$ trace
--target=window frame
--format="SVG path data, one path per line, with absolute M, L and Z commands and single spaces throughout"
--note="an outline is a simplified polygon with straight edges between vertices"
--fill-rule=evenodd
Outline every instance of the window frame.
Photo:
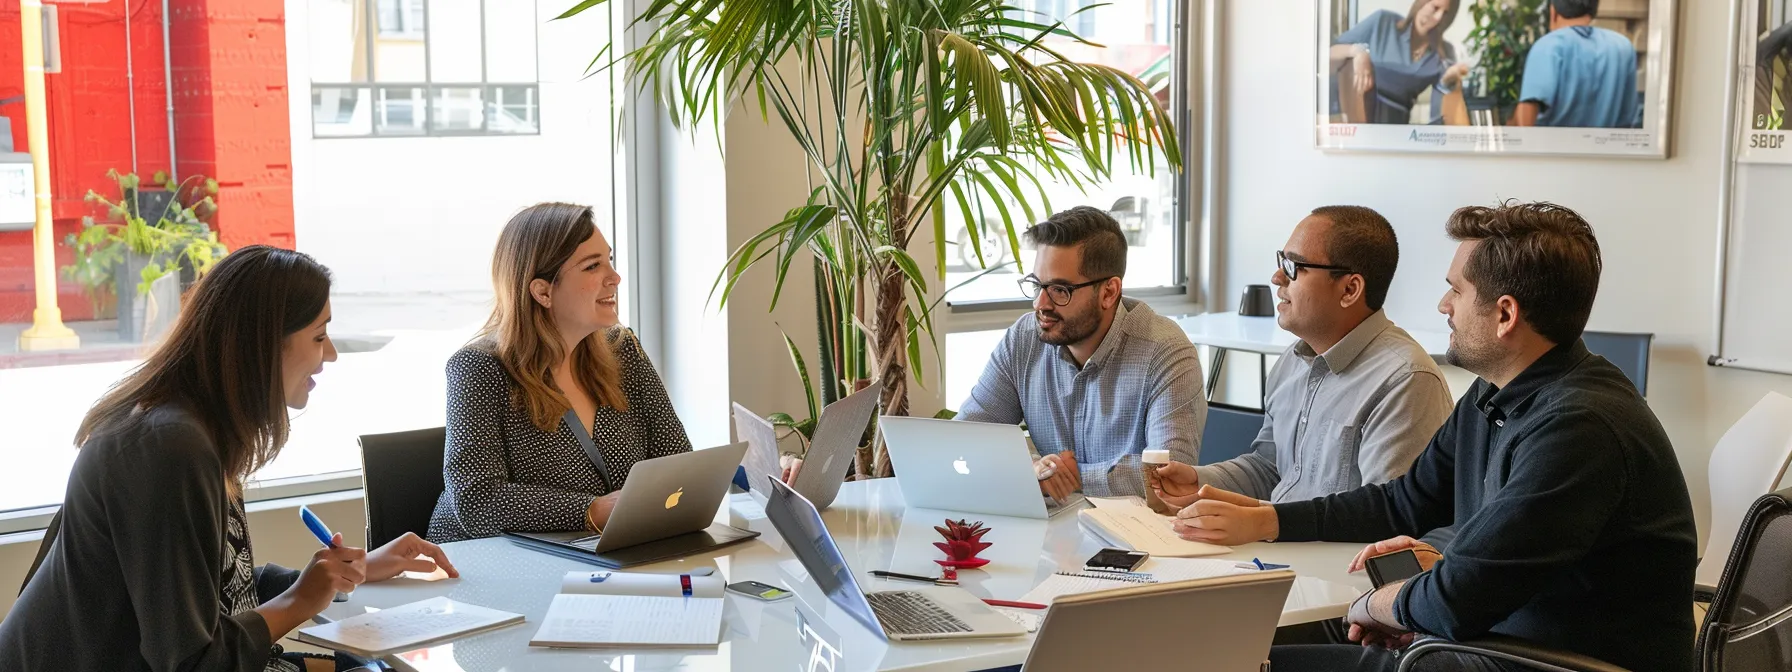
M 1195 102 L 1212 100 L 1210 92 L 1204 90 L 1199 98 L 1191 95 L 1193 86 L 1211 86 L 1211 53 L 1203 51 L 1218 38 L 1206 26 L 1215 17 L 1197 16 L 1195 7 L 1212 3 L 1169 2 L 1172 41 L 1173 80 L 1171 105 L 1184 160 L 1183 170 L 1176 177 L 1173 237 L 1172 284 L 1125 289 L 1125 296 L 1143 299 L 1162 315 L 1200 313 L 1206 305 L 1218 305 L 1202 295 L 1211 282 L 1197 282 L 1192 274 L 1210 267 L 1210 263 L 1191 263 L 1212 245 L 1206 227 L 1211 219 L 1209 174 L 1206 152 L 1196 150 L 1207 143 L 1211 130 L 1195 126 L 1207 117 L 1194 108 Z M 954 300 L 947 296 L 944 305 L 945 334 L 987 329 L 1004 318 L 1009 324 L 1032 309 L 1032 302 L 1023 298 Z M 1082 0 L 1055 0 L 1056 4 L 1083 6 Z
M 610 230 L 617 248 L 625 252 L 621 269 L 625 276 L 624 284 L 635 289 L 622 307 L 629 316 L 627 324 L 657 325 L 658 315 L 649 313 L 651 306 L 642 306 L 641 287 L 654 281 L 657 248 L 643 249 L 655 243 L 648 236 L 655 213 L 636 196 L 637 192 L 650 193 L 657 188 L 653 170 L 642 174 L 620 167 L 653 164 L 657 138 L 650 123 L 644 130 L 632 126 L 617 129 L 618 117 L 611 115 L 618 178 L 612 181 L 617 211 Z M 253 513 L 256 503 L 335 494 L 357 493 L 365 487 L 361 469 L 352 469 L 248 482 L 243 497 Z M 60 502 L 40 506 L 0 511 L 0 545 L 18 540 L 8 535 L 27 535 L 44 531 L 61 506 Z M 642 27 L 627 28 L 627 17 L 641 9 L 632 2 L 616 2 L 608 15 L 610 41 L 631 47 Z M 621 123 L 646 124 L 658 106 L 650 94 L 638 96 L 631 94 L 616 100 L 624 108 Z M 342 88 L 372 88 L 396 83 L 371 81 L 333 85 Z M 627 90 L 621 83 L 618 74 L 607 75 L 613 94 Z M 388 137 L 430 137 L 434 136 L 366 136 L 322 136 L 317 139 Z M 657 335 L 653 325 L 636 329 L 646 339 Z M 515 86 L 510 83 L 487 83 L 483 86 Z M 535 105 L 539 114 L 541 100 L 537 97 Z M 536 25 L 539 46 L 539 21 Z
M 311 81 L 310 88 L 313 99 L 322 91 L 333 90 L 365 92 L 369 118 L 368 132 L 319 135 L 315 103 L 311 108 L 311 138 L 318 140 L 352 140 L 380 138 L 461 137 L 521 137 L 538 136 L 542 134 L 540 71 L 540 21 L 531 20 L 535 81 L 489 81 L 486 9 L 494 0 L 479 0 L 480 58 L 480 81 L 435 81 L 431 63 L 429 23 L 430 9 L 428 0 L 395 0 L 407 22 L 412 3 L 419 7 L 422 26 L 387 32 L 379 20 L 384 0 L 368 0 L 362 4 L 367 15 L 361 18 L 375 29 L 364 31 L 364 40 L 358 47 L 367 62 L 366 81 Z M 423 50 L 423 78 L 419 81 L 379 81 L 376 44 L 379 39 L 413 40 L 421 43 Z M 379 93 L 382 89 L 408 89 L 423 90 L 421 132 L 391 132 L 376 119 Z M 480 129 L 437 129 L 436 102 L 445 90 L 479 89 Z M 533 130 L 496 132 L 490 130 L 492 115 L 504 112 L 503 108 L 492 110 L 498 89 L 523 88 L 533 100 L 529 107 L 534 111 Z M 529 8 L 539 18 L 538 8 L 531 2 Z
M 376 17 L 388 2 L 397 7 L 400 26 L 397 30 L 387 30 L 383 21 L 376 22 L 381 28 L 377 31 L 381 37 L 394 39 L 423 39 L 426 33 L 427 21 L 427 0 L 374 0 Z M 416 10 L 415 16 L 424 24 L 420 26 L 411 25 L 412 9 Z

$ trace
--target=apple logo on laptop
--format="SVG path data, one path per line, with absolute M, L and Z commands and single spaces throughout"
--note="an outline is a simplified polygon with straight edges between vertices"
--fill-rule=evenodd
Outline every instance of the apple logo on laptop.
M 682 494 L 682 487 L 667 497 L 665 504 L 665 509 L 672 509 L 678 505 Z
M 970 472 L 966 461 L 964 458 L 960 457 L 953 462 L 953 466 L 956 472 L 963 475 L 969 475 Z

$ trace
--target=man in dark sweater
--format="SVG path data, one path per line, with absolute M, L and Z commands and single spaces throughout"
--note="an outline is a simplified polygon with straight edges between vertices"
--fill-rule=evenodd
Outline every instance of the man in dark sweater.
M 1588 352 L 1580 338 L 1593 303 L 1602 262 L 1591 227 L 1573 211 L 1552 204 L 1516 204 L 1458 209 L 1446 229 L 1459 244 L 1439 310 L 1450 318 L 1450 362 L 1480 376 L 1405 477 L 1313 500 L 1272 505 L 1211 488 L 1176 524 L 1185 537 L 1230 544 L 1260 540 L 1380 542 L 1366 554 L 1413 547 L 1427 572 L 1364 594 L 1349 610 L 1350 637 L 1365 646 L 1276 647 L 1270 655 L 1277 672 L 1312 670 L 1394 670 L 1397 658 L 1387 647 L 1405 646 L 1416 632 L 1462 641 L 1496 633 L 1590 656 L 1634 670 L 1692 670 L 1691 599 L 1697 547 L 1689 494 L 1670 442 L 1643 399 L 1616 366 Z M 1489 657 L 1426 657 L 1439 669 L 1521 669 Z M 1446 555 L 1410 538 L 1454 523 L 1458 532 Z

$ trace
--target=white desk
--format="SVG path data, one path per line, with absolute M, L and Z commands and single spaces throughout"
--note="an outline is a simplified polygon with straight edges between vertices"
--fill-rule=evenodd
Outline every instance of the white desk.
M 1217 348 L 1207 374 L 1207 396 L 1211 398 L 1221 374 L 1227 353 L 1233 350 L 1258 354 L 1262 363 L 1268 355 L 1280 355 L 1299 339 L 1292 334 L 1278 327 L 1275 317 L 1246 317 L 1233 312 L 1215 312 L 1175 318 L 1192 343 Z M 1407 329 L 1408 333 L 1438 362 L 1442 364 L 1449 345 L 1448 332 L 1415 330 Z M 1268 374 L 1265 364 L 1260 371 L 1260 379 Z
M 554 650 L 527 647 L 566 571 L 593 569 L 590 565 L 520 548 L 500 538 L 461 542 L 444 546 L 463 578 L 431 583 L 401 579 L 360 587 L 347 603 L 333 605 L 325 614 L 338 619 L 365 612 L 364 607 L 390 607 L 441 595 L 474 604 L 525 614 L 529 622 L 405 656 L 419 672 L 445 671 L 474 672 L 557 670 L 644 672 L 651 670 L 975 670 L 1020 664 L 1024 659 L 1034 636 L 950 642 L 888 643 L 831 605 L 804 572 L 755 502 L 737 494 L 716 518 L 762 532 L 761 538 L 703 555 L 634 569 L 669 573 L 713 564 L 730 582 L 751 579 L 793 588 L 798 597 L 771 604 L 729 594 L 722 643 L 716 648 L 669 650 Z M 872 568 L 937 575 L 934 526 L 950 513 L 905 508 L 893 478 L 847 484 L 823 518 L 865 591 L 896 589 L 917 584 L 874 579 L 865 573 Z M 978 596 L 1017 599 L 1057 569 L 1076 569 L 1102 545 L 1081 530 L 1072 511 L 1048 522 L 975 515 L 951 515 L 986 522 L 992 563 L 981 569 L 960 571 L 961 585 Z M 1341 617 L 1351 601 L 1370 587 L 1367 578 L 1344 571 L 1361 544 L 1300 544 L 1253 544 L 1237 548 L 1225 558 L 1288 564 L 1299 574 L 1280 621 L 1284 625 Z M 818 647 L 823 658 L 837 655 L 836 665 L 813 665 Z

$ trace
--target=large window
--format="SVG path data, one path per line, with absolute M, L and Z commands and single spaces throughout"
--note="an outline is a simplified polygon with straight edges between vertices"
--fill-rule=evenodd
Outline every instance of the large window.
M 444 135 L 510 135 L 539 133 L 540 88 L 538 84 L 536 3 L 497 0 L 313 0 L 310 39 L 314 137 L 348 137 Z
M 1033 15 L 1028 18 L 1060 21 L 1098 47 L 1055 36 L 1044 41 L 1049 47 L 1078 61 L 1102 63 L 1133 73 L 1150 86 L 1168 110 L 1175 99 L 1180 51 L 1174 47 L 1177 3 L 1170 0 L 1018 0 L 1014 4 Z M 1122 226 L 1129 244 L 1128 273 L 1124 281 L 1129 294 L 1168 292 L 1185 284 L 1183 230 L 1178 204 L 1178 175 L 1160 160 L 1153 170 L 1132 170 L 1121 160 L 1111 179 L 1080 189 L 1068 183 L 1045 183 L 1052 210 L 1064 210 L 1076 205 L 1089 205 L 1108 210 Z M 947 287 L 962 286 L 948 294 L 947 302 L 957 305 L 1023 300 L 1017 286 L 1016 265 L 995 204 L 983 204 L 984 264 L 980 266 L 967 226 L 947 208 Z M 1020 266 L 1030 270 L 1033 252 L 1022 243 Z M 1016 220 L 1017 233 L 1032 223 Z
M 205 219 L 229 251 L 257 243 L 299 249 L 330 268 L 333 276 L 331 333 L 342 356 L 324 367 L 307 409 L 294 413 L 289 443 L 249 488 L 250 500 L 360 487 L 358 436 L 443 425 L 446 360 L 474 336 L 493 306 L 490 275 L 494 244 L 503 225 L 524 206 L 550 200 L 590 205 L 619 257 L 626 285 L 636 282 L 630 227 L 618 208 L 628 174 L 615 169 L 615 77 L 586 75 L 585 67 L 623 23 L 597 10 L 564 21 L 545 21 L 573 4 L 566 0 L 305 0 L 243 8 L 262 24 L 284 25 L 285 40 L 241 30 L 243 14 L 196 18 L 174 35 L 230 57 L 206 57 L 176 48 L 174 66 L 187 74 L 174 94 L 180 182 L 217 181 L 216 212 Z M 65 51 L 63 72 L 47 76 L 53 205 L 56 296 L 63 322 L 80 337 L 78 349 L 34 352 L 19 349 L 20 334 L 34 322 L 36 272 L 30 224 L 0 218 L 0 534 L 44 524 L 39 510 L 60 503 L 78 450 L 71 443 L 82 415 L 108 388 L 140 364 L 165 331 L 188 278 L 173 272 L 141 296 L 138 268 L 80 251 L 67 237 L 82 234 L 85 215 L 103 227 L 119 225 L 107 207 L 82 200 L 89 190 L 115 202 L 124 200 L 106 170 L 140 174 L 147 204 L 156 191 L 154 174 L 170 168 L 161 91 L 140 88 L 161 81 L 161 59 L 136 59 L 137 123 L 124 113 L 128 84 L 107 52 Z M 61 23 L 64 45 L 119 40 L 126 4 L 90 4 L 86 19 Z M 159 50 L 160 25 L 153 13 L 136 12 L 130 23 L 138 49 Z M 0 68 L 18 72 L 19 42 L 0 33 Z M 22 139 L 20 106 L 0 105 Z M 337 139 L 346 135 L 404 136 L 364 142 Z

